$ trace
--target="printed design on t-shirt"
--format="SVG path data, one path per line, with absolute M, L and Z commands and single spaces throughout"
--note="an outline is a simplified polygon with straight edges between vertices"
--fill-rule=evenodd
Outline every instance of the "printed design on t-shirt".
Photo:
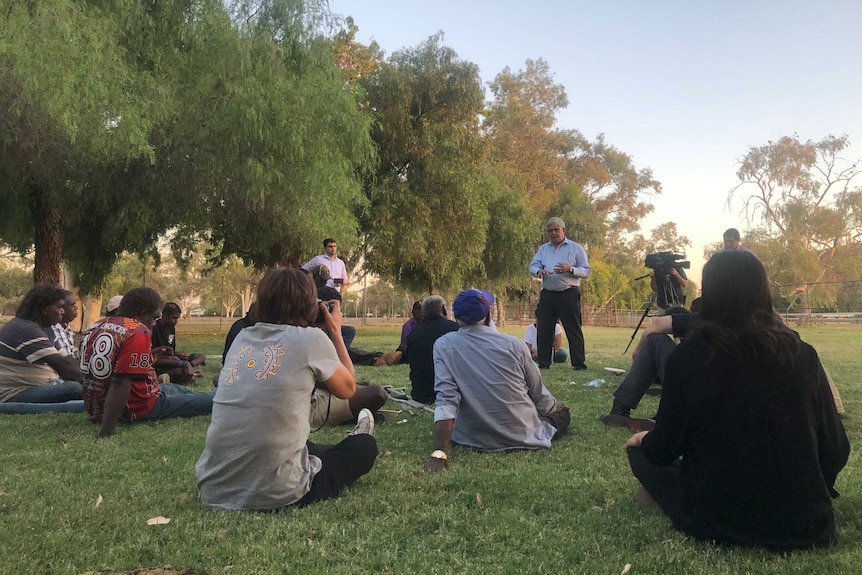
M 254 373 L 257 380 L 267 380 L 270 376 L 274 376 L 280 367 L 279 358 L 284 356 L 284 344 L 274 345 L 270 344 L 263 348 L 264 358 L 263 366 L 259 370 Z
M 172 346 L 173 348 L 175 339 L 175 334 L 168 334 L 167 339 L 168 345 Z
M 227 371 L 227 376 L 224 383 L 228 385 L 237 382 L 242 378 L 238 367 L 244 358 L 253 353 L 254 348 L 250 346 L 242 346 L 241 344 L 239 352 L 232 356 L 230 364 Z M 253 365 L 247 367 L 253 367 L 254 359 L 248 361 Z
M 91 374 L 98 379 L 106 379 L 112 374 L 113 368 L 113 360 L 114 338 L 110 333 L 102 332 L 93 340 L 92 347 L 92 354 L 88 357 L 85 356 L 81 358 L 81 368 L 82 372 Z

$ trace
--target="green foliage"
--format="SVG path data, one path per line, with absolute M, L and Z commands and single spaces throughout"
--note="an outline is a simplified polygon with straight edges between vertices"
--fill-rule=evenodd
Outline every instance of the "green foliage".
M 373 133 L 381 157 L 376 176 L 367 186 L 371 202 L 367 231 L 367 268 L 388 279 L 400 282 L 410 289 L 433 291 L 456 285 L 480 265 L 488 222 L 487 199 L 482 195 L 484 176 L 476 119 L 482 108 L 482 89 L 476 65 L 459 60 L 454 50 L 440 45 L 443 36 L 438 34 L 416 48 L 396 53 L 372 75 L 365 77 L 361 82 L 378 117 Z
M 860 171 L 858 162 L 849 161 L 842 156 L 849 146 L 848 136 L 827 136 L 819 141 L 803 141 L 795 135 L 786 136 L 762 146 L 752 147 L 742 159 L 737 173 L 740 183 L 728 192 L 728 206 L 735 198 L 741 201 L 741 211 L 754 227 L 746 233 L 746 243 L 764 262 L 776 283 L 797 288 L 802 286 L 812 306 L 835 306 L 837 301 L 837 285 L 828 282 L 860 279 L 858 257 L 862 235 L 862 193 L 855 187 Z M 823 282 L 819 287 L 809 289 L 807 284 Z

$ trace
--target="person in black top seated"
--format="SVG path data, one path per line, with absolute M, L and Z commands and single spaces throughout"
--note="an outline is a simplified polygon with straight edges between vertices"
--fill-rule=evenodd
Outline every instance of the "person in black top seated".
M 428 404 L 434 403 L 436 398 L 434 386 L 435 378 L 433 356 L 433 347 L 435 342 L 445 334 L 459 329 L 458 323 L 447 318 L 446 303 L 442 296 L 432 295 L 425 298 L 422 303 L 422 321 L 412 330 L 407 339 L 404 355 L 410 367 L 411 393 L 411 398 L 416 401 Z
M 178 352 L 175 328 L 181 316 L 181 309 L 179 305 L 173 302 L 169 302 L 164 305 L 161 316 L 155 323 L 152 330 L 152 337 L 153 355 L 157 358 L 153 364 L 158 375 L 167 374 L 171 382 L 183 384 L 189 384 L 193 382 L 195 377 L 201 374 L 195 369 L 206 362 L 206 355 L 201 353 L 186 353 Z
M 651 498 L 683 533 L 702 540 L 782 550 L 832 545 L 836 540 L 832 498 L 837 496 L 835 480 L 847 461 L 851 447 L 832 399 L 827 377 L 813 348 L 775 320 L 768 279 L 763 265 L 752 253 L 741 251 L 721 251 L 712 256 L 703 269 L 703 291 L 700 317 L 668 359 L 661 402 L 654 430 L 634 434 L 626 443 L 631 469 L 644 488 L 636 497 L 645 503 Z

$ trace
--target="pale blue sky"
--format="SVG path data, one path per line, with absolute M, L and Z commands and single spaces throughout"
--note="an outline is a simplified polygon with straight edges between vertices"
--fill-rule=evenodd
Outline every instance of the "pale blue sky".
M 643 223 L 643 234 L 664 221 L 673 221 L 694 244 L 687 252 L 692 263 L 691 278 L 699 280 L 704 245 L 719 240 L 727 227 L 747 228 L 736 201 L 729 212 L 725 207 L 727 192 L 736 182 L 736 161 L 752 147 L 796 132 L 803 139 L 819 139 L 829 134 L 851 136 L 850 158 L 862 157 L 862 44 L 859 40 L 862 4 L 859 0 L 787 1 L 728 0 L 719 2 L 627 0 L 586 2 L 575 0 L 520 1 L 438 0 L 330 0 L 333 13 L 352 16 L 359 27 L 358 41 L 376 40 L 387 55 L 402 48 L 415 46 L 442 29 L 445 43 L 463 58 L 478 65 L 483 82 L 489 82 L 506 66 L 519 71 L 527 59 L 546 59 L 557 83 L 564 85 L 571 104 L 558 115 L 558 127 L 577 129 L 591 139 L 603 132 L 608 142 L 633 157 L 636 167 L 651 167 L 664 192 L 653 201 L 657 211 Z

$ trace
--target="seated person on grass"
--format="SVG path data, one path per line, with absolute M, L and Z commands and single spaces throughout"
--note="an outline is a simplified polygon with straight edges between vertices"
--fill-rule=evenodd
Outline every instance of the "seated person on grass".
M 568 350 L 562 347 L 562 339 L 563 331 L 559 321 L 555 326 L 553 345 L 553 363 L 565 363 L 568 358 Z M 523 341 L 527 346 L 534 361 L 538 364 L 537 329 L 537 323 L 535 321 L 526 328 Z
M 401 337 L 399 345 L 396 350 L 386 353 L 375 361 L 374 366 L 388 366 L 405 362 L 404 353 L 408 336 L 413 330 L 422 321 L 421 306 L 421 300 L 413 303 L 411 314 L 413 316 L 402 325 Z
M 52 325 L 63 322 L 64 305 L 68 292 L 52 284 L 37 284 L 25 295 L 13 318 L 0 327 L 0 413 L 39 413 L 52 411 L 79 412 L 83 410 L 81 381 L 82 377 L 77 360 L 74 356 L 64 355 L 55 347 L 46 332 Z
M 152 366 L 150 329 L 160 312 L 161 302 L 159 294 L 150 288 L 140 287 L 131 290 L 124 295 L 116 316 L 107 317 L 90 326 L 82 338 L 81 353 L 81 368 L 84 373 L 83 397 L 90 420 L 101 424 L 99 437 L 107 437 L 114 433 L 118 422 L 130 423 L 209 414 L 212 409 L 213 393 L 193 392 L 178 384 L 167 383 L 159 384 Z
M 614 401 L 610 412 L 601 415 L 600 419 L 605 425 L 640 430 L 650 430 L 656 425 L 654 419 L 638 418 L 631 417 L 631 411 L 637 408 L 641 400 L 654 382 L 664 383 L 666 361 L 678 344 L 666 334 L 654 333 L 642 338 L 632 352 L 633 359 L 632 364 L 625 378 L 614 392 Z M 663 315 L 688 314 L 688 309 L 676 305 L 664 311 Z
M 56 323 L 51 326 L 49 335 L 52 339 L 53 343 L 62 355 L 73 356 L 76 360 L 78 357 L 78 350 L 75 344 L 74 334 L 68 324 L 78 317 L 77 299 L 73 293 L 65 290 L 66 296 L 63 303 L 63 317 L 61 322 Z
M 752 253 L 741 251 L 719 251 L 703 267 L 701 312 L 686 339 L 676 347 L 667 362 L 662 398 L 654 430 L 637 432 L 626 443 L 631 470 L 641 484 L 635 498 L 640 504 L 660 507 L 677 529 L 697 539 L 724 544 L 762 547 L 778 550 L 829 546 L 837 541 L 832 498 L 838 496 L 834 482 L 849 458 L 850 444 L 831 396 L 829 386 L 815 350 L 775 320 L 769 282 L 763 265 Z
M 172 382 L 191 384 L 200 373 L 196 368 L 206 362 L 206 355 L 201 353 L 183 353 L 177 351 L 176 326 L 181 316 L 181 309 L 178 304 L 169 301 L 164 306 L 160 317 L 153 326 L 152 333 L 153 354 L 157 357 L 154 364 L 156 371 L 158 375 L 167 374 Z
M 569 427 L 570 415 L 568 408 L 556 400 L 543 384 L 539 369 L 522 342 L 515 337 L 499 333 L 490 326 L 490 301 L 479 289 L 460 292 L 453 303 L 453 313 L 461 326 L 458 331 L 449 333 L 438 339 L 433 348 L 436 398 L 433 452 L 423 467 L 429 471 L 439 471 L 447 466 L 450 441 L 481 451 L 533 450 L 550 448 L 551 441 L 562 436 Z
M 310 422 L 312 429 L 317 430 L 325 425 L 334 426 L 350 421 L 356 421 L 360 413 L 366 408 L 374 413 L 376 419 L 383 420 L 378 411 L 388 401 L 388 396 L 384 388 L 366 381 L 356 382 L 356 391 L 350 399 L 341 399 L 329 392 L 326 388 L 319 386 L 315 387 L 311 400 Z M 380 352 L 368 352 L 345 345 L 352 363 L 357 365 L 360 361 L 366 365 Z M 317 295 L 319 299 L 330 304 L 341 303 L 341 295 L 336 289 L 329 287 L 317 288 Z M 345 331 L 342 326 L 341 331 L 344 340 Z M 355 335 L 355 328 L 350 328 Z
M 406 360 L 410 367 L 409 377 L 411 382 L 411 398 L 419 403 L 432 404 L 435 400 L 434 382 L 435 376 L 435 369 L 433 355 L 433 348 L 436 341 L 445 334 L 458 330 L 458 324 L 447 318 L 446 302 L 441 296 L 432 295 L 425 298 L 422 302 L 422 313 L 423 321 L 416 326 L 408 336 L 404 353 Z
M 343 401 L 348 401 L 356 389 L 354 370 L 340 331 L 341 318 L 340 302 L 334 301 L 332 313 L 319 300 L 311 278 L 299 269 L 273 268 L 266 273 L 257 289 L 258 323 L 239 332 L 221 374 L 204 449 L 195 467 L 200 499 L 204 504 L 221 509 L 275 510 L 294 505 L 301 506 L 337 496 L 340 491 L 371 470 L 379 451 L 373 437 L 374 421 L 370 411 L 363 410 L 353 431 L 337 445 L 319 445 L 309 441 L 310 426 L 308 416 L 313 391 L 319 386 Z

